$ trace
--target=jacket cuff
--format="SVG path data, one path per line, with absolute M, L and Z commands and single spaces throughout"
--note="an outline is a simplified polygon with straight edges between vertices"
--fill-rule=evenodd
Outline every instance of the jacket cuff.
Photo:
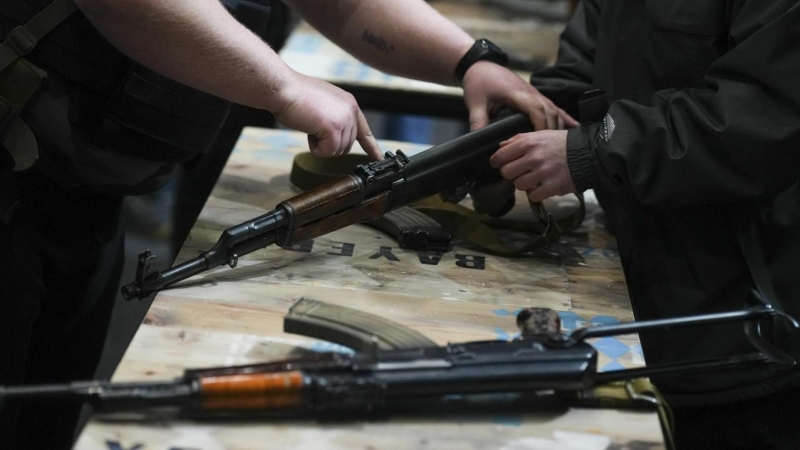
M 567 161 L 573 181 L 577 191 L 580 192 L 599 186 L 599 177 L 591 137 L 598 132 L 599 124 L 590 124 L 577 128 L 569 129 L 567 136 Z

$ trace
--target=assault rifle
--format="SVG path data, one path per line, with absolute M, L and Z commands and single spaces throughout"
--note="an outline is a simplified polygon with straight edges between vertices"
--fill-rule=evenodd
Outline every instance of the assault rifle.
M 302 300 L 294 305 L 284 324 L 285 329 L 316 337 L 322 336 L 361 349 L 353 354 L 332 352 L 301 358 L 263 364 L 186 371 L 182 378 L 163 382 L 115 383 L 100 381 L 77 382 L 61 385 L 0 387 L 0 401 L 88 401 L 102 411 L 129 411 L 167 407 L 176 408 L 191 417 L 251 417 L 256 414 L 272 417 L 312 417 L 394 410 L 398 405 L 420 404 L 453 395 L 464 396 L 531 394 L 543 391 L 579 393 L 616 380 L 627 380 L 657 374 L 700 372 L 749 364 L 769 363 L 791 366 L 796 360 L 766 342 L 759 332 L 759 320 L 782 316 L 798 329 L 797 322 L 765 303 L 738 311 L 578 329 L 570 333 L 560 332 L 557 313 L 543 308 L 522 310 L 517 317 L 521 337 L 510 341 L 480 341 L 436 346 L 418 333 L 387 320 L 347 308 L 335 307 L 311 300 Z M 602 372 L 597 371 L 597 352 L 586 339 L 654 330 L 715 325 L 742 322 L 746 335 L 756 352 L 714 359 Z
M 148 251 L 139 254 L 136 281 L 121 288 L 126 299 L 143 298 L 152 293 L 207 270 L 226 264 L 234 269 L 239 257 L 273 244 L 283 247 L 290 247 L 353 224 L 375 220 L 387 213 L 416 201 L 438 194 L 455 197 L 472 189 L 501 179 L 499 172 L 490 166 L 489 159 L 502 141 L 520 133 L 532 131 L 532 124 L 525 114 L 516 114 L 410 157 L 397 150 L 395 154 L 387 151 L 385 159 L 356 167 L 354 173 L 313 189 L 280 203 L 275 210 L 224 231 L 216 244 L 198 257 L 162 272 L 154 269 L 154 256 Z M 547 216 L 542 235 L 552 240 L 557 238 Z

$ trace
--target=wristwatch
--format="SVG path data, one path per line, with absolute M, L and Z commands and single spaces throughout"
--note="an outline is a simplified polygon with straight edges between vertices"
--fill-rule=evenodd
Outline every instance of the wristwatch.
M 461 86 L 464 76 L 469 68 L 477 62 L 483 60 L 490 61 L 503 66 L 508 65 L 508 55 L 496 45 L 487 39 L 478 39 L 457 64 L 455 72 L 455 80 L 457 85 Z

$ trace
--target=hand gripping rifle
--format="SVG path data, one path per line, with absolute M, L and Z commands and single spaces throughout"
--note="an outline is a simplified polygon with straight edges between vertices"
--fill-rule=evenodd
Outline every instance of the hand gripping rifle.
M 407 158 L 400 149 L 394 154 L 387 152 L 384 160 L 358 166 L 352 175 L 347 175 L 280 203 L 275 210 L 224 231 L 214 247 L 191 260 L 162 272 L 155 270 L 153 262 L 156 257 L 147 251 L 139 255 L 136 281 L 121 288 L 126 299 L 141 298 L 204 271 L 226 264 L 235 268 L 239 257 L 273 244 L 283 247 L 289 247 L 353 224 L 375 220 L 387 213 L 410 203 L 438 194 L 451 196 L 501 179 L 499 172 L 490 166 L 489 159 L 502 141 L 520 133 L 532 131 L 532 124 L 525 114 L 516 114 Z M 548 216 L 542 235 L 552 240 L 558 238 Z
M 759 332 L 759 320 L 782 316 L 798 329 L 797 322 L 765 303 L 738 311 L 579 329 L 569 333 L 560 333 L 558 316 L 554 311 L 538 308 L 522 310 L 517 317 L 521 337 L 510 341 L 478 341 L 437 346 L 421 334 L 385 319 L 350 309 L 303 299 L 292 307 L 284 322 L 285 331 L 323 338 L 348 345 L 357 350 L 354 354 L 331 352 L 301 358 L 262 364 L 185 371 L 184 376 L 173 381 L 125 383 L 90 381 L 56 385 L 0 387 L 0 401 L 88 401 L 103 412 L 176 408 L 188 417 L 320 417 L 383 411 L 391 413 L 407 404 L 424 405 L 449 396 L 524 395 L 547 391 L 569 394 L 584 392 L 611 382 L 659 374 L 700 372 L 743 365 L 768 363 L 791 366 L 796 360 L 766 342 Z M 601 372 L 597 372 L 597 351 L 588 343 L 587 339 L 653 330 L 715 325 L 743 322 L 746 336 L 757 351 L 750 353 L 713 359 Z

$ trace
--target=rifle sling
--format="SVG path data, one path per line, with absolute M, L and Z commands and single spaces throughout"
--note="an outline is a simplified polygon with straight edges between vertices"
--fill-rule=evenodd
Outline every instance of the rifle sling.
M 674 437 L 674 421 L 672 411 L 660 392 L 646 376 L 629 380 L 616 381 L 598 385 L 588 390 L 562 393 L 562 394 L 576 406 L 589 406 L 607 408 L 643 407 L 657 409 L 659 420 L 665 440 L 665 445 L 668 450 L 675 450 Z

